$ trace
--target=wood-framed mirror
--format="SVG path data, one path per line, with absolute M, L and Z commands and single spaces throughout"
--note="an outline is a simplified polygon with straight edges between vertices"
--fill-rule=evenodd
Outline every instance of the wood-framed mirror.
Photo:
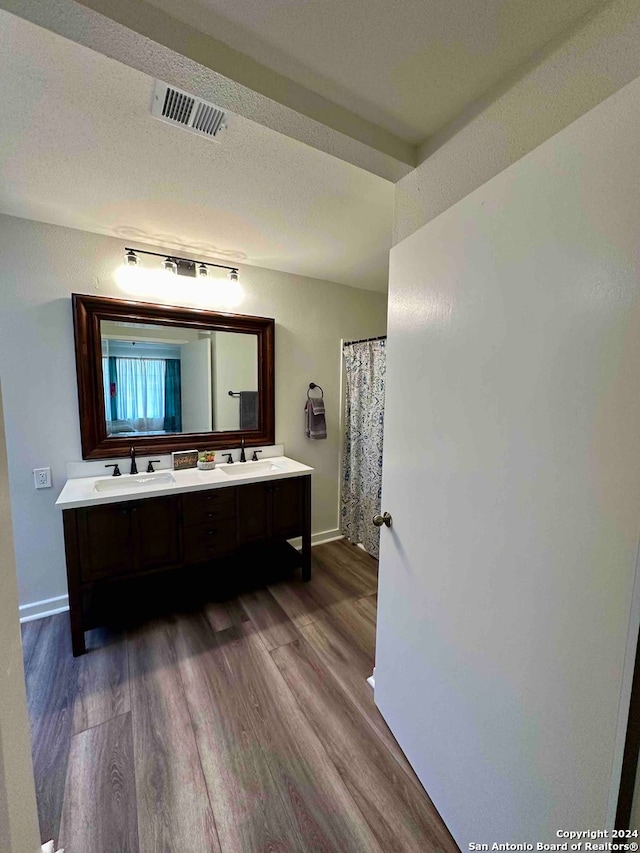
M 190 449 L 206 450 L 237 447 L 243 438 L 248 447 L 275 444 L 274 389 L 274 319 L 76 294 L 72 295 L 82 454 L 84 459 L 126 456 L 132 447 L 144 455 Z

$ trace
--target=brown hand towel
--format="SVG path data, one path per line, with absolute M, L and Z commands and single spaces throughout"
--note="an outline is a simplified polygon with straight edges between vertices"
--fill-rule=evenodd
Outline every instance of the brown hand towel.
M 324 398 L 308 398 L 305 407 L 305 428 L 306 436 L 312 440 L 326 439 L 327 435 L 325 411 Z

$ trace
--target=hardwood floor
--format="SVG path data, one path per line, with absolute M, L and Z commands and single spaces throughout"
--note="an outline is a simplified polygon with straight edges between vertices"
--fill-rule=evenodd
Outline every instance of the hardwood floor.
M 293 577 L 270 577 L 266 588 L 239 582 L 236 594 L 223 601 L 176 599 L 178 612 L 88 635 L 90 652 L 79 660 L 71 656 L 68 613 L 23 625 L 23 645 L 42 841 L 54 838 L 69 853 L 316 853 L 422 853 L 458 850 L 377 710 L 366 679 L 374 664 L 377 573 L 376 562 L 361 550 L 339 540 L 313 548 L 313 579 L 308 585 Z

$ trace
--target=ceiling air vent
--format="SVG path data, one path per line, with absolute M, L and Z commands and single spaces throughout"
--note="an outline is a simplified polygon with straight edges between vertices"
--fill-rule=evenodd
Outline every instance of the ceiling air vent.
M 152 115 L 161 120 L 207 137 L 217 139 L 226 127 L 228 120 L 228 113 L 216 106 L 166 84 L 160 81 L 156 81 L 153 97 L 152 108 Z

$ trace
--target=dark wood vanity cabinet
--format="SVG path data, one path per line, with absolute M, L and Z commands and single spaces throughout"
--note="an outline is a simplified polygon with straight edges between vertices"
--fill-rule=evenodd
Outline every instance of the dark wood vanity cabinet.
M 302 535 L 304 527 L 304 484 L 301 478 L 274 481 L 270 485 L 270 537 L 287 539 Z
M 236 515 L 236 487 L 200 492 L 189 493 L 182 496 L 183 512 L 183 528 L 184 562 L 188 564 L 203 562 L 232 554 L 236 550 L 237 544 Z
M 311 574 L 311 477 L 303 476 L 236 486 L 64 510 L 63 514 L 73 652 L 76 656 L 85 652 L 84 632 L 104 621 L 88 609 L 87 602 L 109 586 L 149 576 L 145 583 L 152 583 L 155 574 L 241 554 L 244 548 L 302 536 L 302 577 L 309 581 Z
M 265 482 L 247 485 L 238 491 L 238 526 L 241 545 L 264 541 L 293 538 L 302 535 L 304 527 L 304 485 L 303 478 Z
M 238 530 L 240 547 L 256 542 L 268 540 L 270 527 L 269 520 L 268 483 L 254 483 L 245 485 L 238 495 L 238 515 L 239 519 Z
M 169 496 L 137 501 L 131 508 L 133 522 L 132 529 L 134 544 L 134 563 L 136 573 L 179 565 L 181 561 L 180 544 L 180 519 L 179 496 Z
M 75 510 L 77 530 L 77 542 L 81 580 L 83 583 L 179 565 L 180 561 L 179 536 L 179 512 L 177 495 L 130 502 L 101 505 Z
M 299 477 L 274 481 L 260 482 L 206 492 L 195 492 L 183 496 L 183 532 L 185 561 L 190 563 L 227 555 L 244 546 L 303 536 L 305 527 L 305 491 L 307 478 Z
M 77 530 L 77 541 L 81 571 L 81 581 L 86 582 L 104 577 L 125 574 L 133 570 L 133 540 L 131 504 L 116 504 L 97 506 L 75 511 Z

